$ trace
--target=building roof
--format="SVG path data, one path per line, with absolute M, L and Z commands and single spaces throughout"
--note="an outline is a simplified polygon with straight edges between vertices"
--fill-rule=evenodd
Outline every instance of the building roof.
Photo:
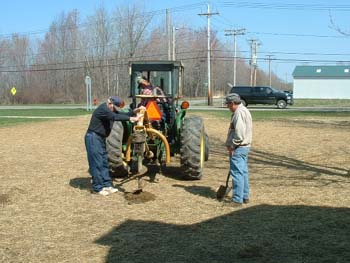
M 326 78 L 324 77 L 341 78 L 350 78 L 350 65 L 343 65 L 341 66 L 296 66 L 292 74 L 294 78 L 307 77 L 321 77 Z

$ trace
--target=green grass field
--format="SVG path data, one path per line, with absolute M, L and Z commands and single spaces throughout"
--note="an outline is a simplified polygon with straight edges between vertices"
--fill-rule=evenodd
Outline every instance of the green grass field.
M 74 116 L 90 114 L 90 113 L 83 109 L 27 109 L 18 109 L 12 110 L 14 109 L 2 109 L 4 110 L 0 110 L 0 116 L 38 116 L 59 117 L 70 117 Z
M 295 107 L 350 107 L 350 99 L 294 99 L 294 103 L 292 106 L 288 106 L 292 108 Z M 213 101 L 213 105 L 216 106 L 222 106 L 222 99 L 214 99 Z M 200 103 L 196 103 L 195 105 L 198 106 L 206 106 L 208 102 L 204 102 Z M 273 105 L 259 105 L 262 106 L 269 106 L 273 107 Z M 191 98 L 190 100 L 191 100 L 195 101 L 196 99 Z M 255 104 L 251 104 L 251 106 L 256 106 Z M 205 98 L 200 98 L 203 99 L 207 99 Z
M 68 118 L 82 115 L 91 114 L 91 113 L 86 111 L 82 109 L 38 109 L 22 110 L 4 109 L 0 111 L 0 127 L 16 125 L 18 124 L 32 122 L 46 121 L 51 120 L 46 118 L 39 118 L 42 117 L 66 117 Z M 17 118 L 8 118 L 3 116 L 20 116 Z M 37 118 L 25 118 L 27 117 L 39 117 Z
M 296 99 L 294 101 L 294 105 L 291 107 L 295 106 L 296 107 L 350 107 L 350 99 Z
M 83 109 L 45 109 L 15 110 L 5 109 L 0 111 L 0 127 L 14 125 L 31 122 L 46 121 L 51 120 L 46 118 L 39 118 L 42 117 L 66 117 L 68 118 L 83 115 L 92 114 L 89 112 L 87 112 Z M 261 111 L 252 111 L 252 116 L 254 120 L 287 120 L 291 118 L 320 118 L 343 117 L 350 117 L 350 112 L 328 112 L 306 111 L 299 112 L 293 111 L 277 111 L 273 110 Z M 228 111 L 221 111 L 209 110 L 205 111 L 201 110 L 189 110 L 189 113 L 201 113 L 205 112 L 210 115 L 218 117 L 229 118 L 232 114 Z M 6 118 L 1 116 L 21 116 L 18 118 Z M 25 117 L 40 117 L 34 119 Z
M 293 111 L 278 111 L 273 110 L 269 111 L 251 111 L 252 117 L 255 120 L 287 120 L 291 118 L 311 118 L 309 117 L 320 118 L 343 117 L 350 117 L 350 112 L 327 112 L 307 111 L 303 111 L 299 112 Z M 228 111 L 219 111 L 207 110 L 209 111 L 190 110 L 189 113 L 201 113 L 205 112 L 213 116 L 224 118 L 230 118 L 232 113 Z

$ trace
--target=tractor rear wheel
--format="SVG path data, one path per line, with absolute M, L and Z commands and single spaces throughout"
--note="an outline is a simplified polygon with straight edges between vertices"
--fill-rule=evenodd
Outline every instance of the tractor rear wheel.
M 122 144 L 123 138 L 124 128 L 122 122 L 116 120 L 113 124 L 110 135 L 107 137 L 106 142 L 106 148 L 108 155 L 109 167 L 111 174 L 112 177 L 124 177 L 128 175 L 128 171 L 126 166 L 124 165 L 123 160 Z
M 205 133 L 205 155 L 204 160 L 207 161 L 209 160 L 210 150 L 209 137 L 207 133 Z
M 205 137 L 204 126 L 202 118 L 196 116 L 192 116 L 184 119 L 184 121 L 181 132 L 181 146 L 180 150 L 181 158 L 180 156 L 181 167 L 183 168 L 186 179 L 194 179 L 199 180 L 202 176 L 202 172 L 205 156 Z

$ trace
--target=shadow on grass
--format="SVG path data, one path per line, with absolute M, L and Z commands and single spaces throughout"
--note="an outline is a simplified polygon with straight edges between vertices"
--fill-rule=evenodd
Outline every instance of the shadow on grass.
M 350 208 L 315 207 L 303 206 L 279 206 L 262 205 L 234 211 L 228 214 L 195 224 L 189 225 L 178 225 L 152 221 L 130 220 L 126 221 L 96 241 L 98 244 L 111 247 L 106 259 L 106 263 L 119 262 L 203 262 L 279 262 L 287 263 L 302 262 L 349 262 L 350 254 L 348 247 L 350 240 Z
M 187 186 L 178 184 L 174 184 L 173 187 L 182 188 L 188 192 L 195 195 L 199 195 L 205 197 L 213 199 L 216 199 L 216 193 L 211 187 L 205 186 L 195 186 L 197 185 Z
M 252 165 L 259 164 L 269 166 L 280 167 L 300 171 L 311 172 L 315 174 L 310 179 L 314 179 L 318 176 L 323 175 L 337 176 L 350 178 L 350 170 L 341 167 L 329 166 L 317 163 L 312 163 L 290 157 L 285 155 L 281 155 L 252 148 L 252 149 L 249 155 L 249 164 Z M 223 142 L 217 140 L 216 144 L 213 144 L 213 149 L 211 149 L 211 155 L 216 156 L 216 158 L 222 158 L 223 160 L 227 159 L 227 169 L 229 164 L 227 154 L 223 146 Z M 209 161 L 208 168 L 219 168 L 216 163 L 210 163 Z
M 321 164 L 311 163 L 281 155 L 261 151 L 254 149 L 251 153 L 249 157 L 252 163 L 259 164 L 282 167 L 299 171 L 306 171 L 313 172 L 317 175 L 322 175 L 320 174 L 335 176 L 350 177 L 350 170 L 339 167 L 326 166 Z

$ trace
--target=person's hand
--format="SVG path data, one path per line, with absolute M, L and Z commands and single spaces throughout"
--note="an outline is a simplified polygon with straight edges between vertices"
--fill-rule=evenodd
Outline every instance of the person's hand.
M 130 122 L 134 123 L 135 122 L 139 121 L 141 117 L 142 116 L 137 116 L 133 117 L 130 117 Z
M 228 153 L 229 151 L 229 156 L 231 157 L 234 153 L 234 148 L 230 147 L 227 147 Z
M 136 113 L 140 112 L 142 110 L 146 111 L 146 107 L 142 106 L 139 107 L 133 110 L 135 111 L 132 112 Z

